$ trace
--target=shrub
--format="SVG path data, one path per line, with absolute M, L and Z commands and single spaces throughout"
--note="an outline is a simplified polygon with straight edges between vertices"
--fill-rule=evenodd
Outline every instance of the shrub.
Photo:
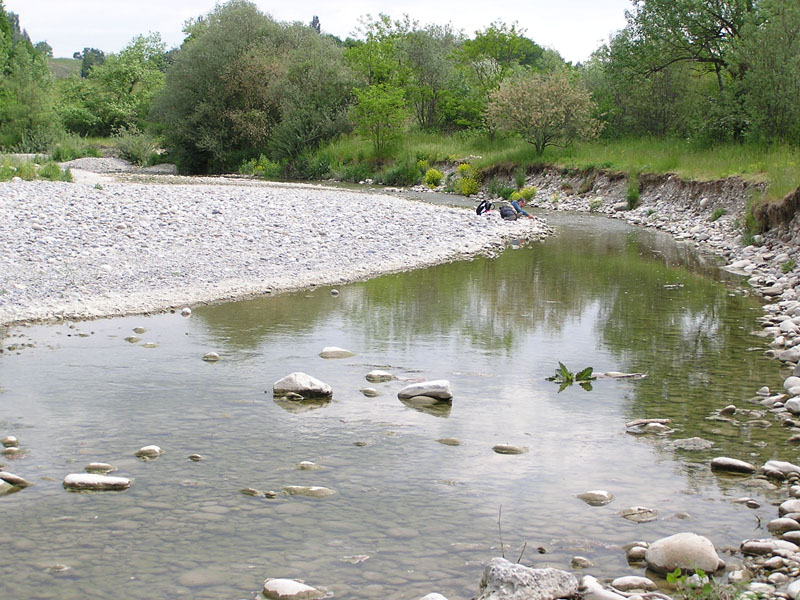
M 522 167 L 518 167 L 515 172 L 514 175 L 516 187 L 519 190 L 523 188 L 525 184 L 526 174 L 526 170 Z
M 638 204 L 640 196 L 640 192 L 639 171 L 633 171 L 629 173 L 626 199 L 630 210 L 634 209 Z
M 381 174 L 380 179 L 384 185 L 401 186 L 407 186 L 414 185 L 419 182 L 421 175 L 417 166 L 410 160 L 403 160 L 396 163 L 392 166 L 388 168 Z
M 357 183 L 366 179 L 375 177 L 372 168 L 369 163 L 360 162 L 359 162 L 342 165 L 337 168 L 334 168 L 334 174 L 336 178 L 342 181 L 348 181 Z
M 529 201 L 534 198 L 539 190 L 534 186 L 526 186 L 519 190 L 519 193 L 524 200 Z
M 457 170 L 458 175 L 462 177 L 472 177 L 475 171 L 472 165 L 468 163 L 463 163 L 458 165 Z
M 43 179 L 54 181 L 58 181 L 62 179 L 62 170 L 57 163 L 53 162 L 49 162 L 39 168 L 38 172 L 38 176 Z
M 114 143 L 122 157 L 140 166 L 145 166 L 149 158 L 158 148 L 158 144 L 156 138 L 140 131 L 134 126 L 129 128 L 119 127 L 112 136 Z
M 249 175 L 267 178 L 280 178 L 282 171 L 279 163 L 269 160 L 265 155 L 261 154 L 258 159 L 251 159 L 243 163 L 239 168 L 239 173 Z
M 603 202 L 601 197 L 597 197 L 593 198 L 589 201 L 589 208 L 590 212 L 595 212 L 601 207 Z
M 709 219 L 710 222 L 713 222 L 717 220 L 727 212 L 724 208 L 716 208 L 712 213 Z
M 480 189 L 480 183 L 475 179 L 468 177 L 460 177 L 453 184 L 453 190 L 458 194 L 465 196 L 470 196 L 476 194 Z
M 101 152 L 95 145 L 91 144 L 84 138 L 76 134 L 66 134 L 53 146 L 51 154 L 54 161 L 59 162 L 64 162 L 88 156 L 95 157 L 101 157 Z
M 36 179 L 37 170 L 34 162 L 30 161 L 26 161 L 20 163 L 16 170 L 15 176 L 19 177 L 24 180 L 29 181 Z
M 436 169 L 432 168 L 425 172 L 424 180 L 425 184 L 431 187 L 436 187 L 440 185 L 443 179 L 443 173 Z
M 422 158 L 417 160 L 417 166 L 421 173 L 427 173 L 429 166 L 428 160 Z

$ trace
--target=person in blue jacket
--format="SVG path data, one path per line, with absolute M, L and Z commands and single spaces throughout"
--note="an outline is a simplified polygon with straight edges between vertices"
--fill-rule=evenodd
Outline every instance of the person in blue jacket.
M 533 216 L 528 213 L 520 207 L 525 205 L 525 200 L 511 200 L 511 204 L 518 216 L 525 216 L 529 218 L 533 218 Z

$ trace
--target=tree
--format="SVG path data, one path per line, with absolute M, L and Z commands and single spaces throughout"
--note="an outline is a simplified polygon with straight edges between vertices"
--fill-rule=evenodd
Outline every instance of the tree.
M 97 65 L 102 65 L 105 59 L 104 51 L 93 48 L 85 48 L 80 56 L 82 60 L 80 75 L 85 78 L 88 77 L 92 69 Z
M 357 102 L 353 109 L 353 117 L 359 132 L 372 140 L 374 149 L 377 156 L 383 156 L 390 144 L 398 138 L 404 127 L 407 112 L 403 90 L 382 83 L 355 90 Z
M 800 44 L 800 4 L 795 0 L 762 0 L 758 15 L 752 15 L 742 29 L 742 34 L 736 45 L 735 54 L 737 61 L 745 67 L 741 89 L 744 108 L 749 124 L 749 138 L 768 142 L 776 140 L 800 144 Z
M 205 16 L 187 23 L 187 36 L 167 73 L 164 88 L 152 105 L 151 118 L 158 122 L 169 151 L 183 171 L 198 172 L 224 171 L 238 168 L 244 160 L 264 154 L 275 160 L 293 161 L 301 154 L 346 128 L 348 124 L 345 118 L 354 80 L 344 62 L 342 51 L 333 40 L 308 26 L 280 24 L 261 12 L 253 3 L 242 0 L 233 0 L 217 7 Z
M 549 74 L 530 74 L 503 82 L 491 96 L 488 109 L 488 118 L 493 127 L 519 134 L 524 140 L 533 145 L 538 155 L 542 154 L 547 146 L 565 146 L 577 139 L 590 139 L 599 135 L 600 122 L 592 116 L 594 108 L 589 93 L 571 82 L 563 69 Z

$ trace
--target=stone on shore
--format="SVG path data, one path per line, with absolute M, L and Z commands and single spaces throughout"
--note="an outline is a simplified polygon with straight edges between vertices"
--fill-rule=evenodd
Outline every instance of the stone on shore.
M 294 580 L 288 579 L 275 578 L 265 580 L 262 592 L 266 598 L 273 600 L 321 600 L 326 594 L 322 591 Z
M 613 588 L 625 592 L 630 592 L 635 590 L 646 591 L 644 592 L 657 590 L 657 585 L 649 578 L 641 576 L 632 576 L 625 576 L 614 579 L 611 584 Z
M 756 471 L 756 467 L 750 463 L 740 460 L 727 457 L 718 457 L 711 460 L 710 464 L 712 471 L 721 471 L 742 474 L 751 474 Z
M 752 539 L 744 540 L 740 545 L 740 549 L 743 554 L 760 556 L 771 554 L 777 550 L 783 550 L 795 553 L 800 549 L 797 545 L 789 541 L 768 538 L 764 539 Z
M 602 584 L 593 576 L 587 575 L 581 579 L 579 590 L 580 589 L 582 600 L 625 600 L 626 597 L 613 591 L 604 588 Z
M 790 518 L 782 517 L 780 518 L 774 519 L 767 523 L 767 530 L 774 535 L 781 535 L 787 532 L 800 530 L 800 523 L 794 519 Z
M 329 347 L 324 347 L 318 356 L 325 359 L 330 359 L 345 358 L 354 356 L 356 354 L 354 352 L 338 347 L 331 346 Z
M 605 490 L 592 490 L 577 495 L 577 498 L 592 506 L 603 506 L 613 501 L 613 495 Z
M 764 464 L 763 469 L 766 475 L 780 479 L 784 479 L 793 473 L 800 475 L 800 466 L 784 461 L 770 460 Z
M 650 545 L 645 555 L 645 559 L 649 567 L 658 573 L 668 573 L 673 571 L 677 568 L 688 571 L 700 569 L 708 573 L 715 572 L 725 565 L 719 557 L 713 544 L 708 538 L 693 533 L 685 532 L 660 539 Z
M 448 401 L 452 399 L 453 395 L 450 388 L 450 382 L 447 380 L 433 380 L 424 382 L 416 383 L 407 386 L 398 392 L 398 398 L 403 399 L 409 399 L 418 396 L 427 396 L 442 401 Z
M 322 398 L 331 397 L 333 392 L 331 386 L 303 372 L 294 372 L 277 381 L 273 385 L 273 394 L 276 396 L 282 396 L 291 393 L 298 394 L 304 398 Z
M 97 491 L 121 491 L 129 488 L 131 484 L 131 480 L 127 478 L 96 474 L 82 473 L 74 473 L 66 476 L 63 482 L 63 487 L 71 491 L 82 491 L 86 490 Z
M 503 558 L 496 557 L 492 559 L 485 569 L 479 588 L 479 594 L 476 600 L 553 600 L 570 597 L 576 594 L 578 590 L 578 580 L 570 573 L 552 568 L 546 568 L 536 569 L 513 563 Z
M 785 501 L 780 504 L 778 510 L 779 515 L 782 516 L 786 515 L 790 513 L 800 513 L 800 499 L 796 498 L 792 498 Z

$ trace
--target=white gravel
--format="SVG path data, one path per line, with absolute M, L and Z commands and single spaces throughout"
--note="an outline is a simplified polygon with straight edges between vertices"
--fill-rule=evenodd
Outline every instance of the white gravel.
M 511 238 L 533 239 L 546 235 L 549 230 L 541 219 L 503 222 L 496 213 L 479 217 L 471 210 L 432 205 L 389 196 L 302 185 L 152 185 L 113 183 L 94 186 L 87 184 L 13 180 L 0 186 L 0 325 L 23 321 L 83 318 L 154 312 L 193 304 L 361 280 L 381 274 L 423 267 L 494 251 Z

